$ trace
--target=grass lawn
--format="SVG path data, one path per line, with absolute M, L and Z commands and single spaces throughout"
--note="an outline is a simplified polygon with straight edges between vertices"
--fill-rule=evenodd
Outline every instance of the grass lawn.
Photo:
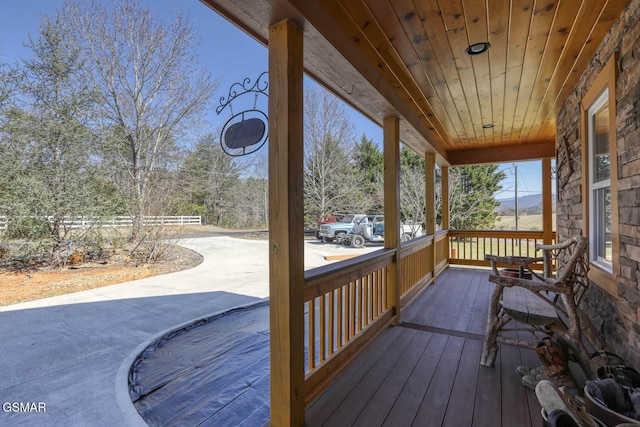
M 508 239 L 480 239 L 477 243 L 475 239 L 468 241 L 453 241 L 450 246 L 452 253 L 457 259 L 478 260 L 484 260 L 485 254 L 505 256 L 526 256 L 533 257 L 542 253 L 536 254 L 534 241 L 520 243 L 516 240 Z M 542 241 L 537 242 L 542 244 Z
M 534 215 L 519 215 L 518 222 L 518 230 L 523 230 L 542 231 L 542 214 L 536 214 Z M 495 229 L 498 230 L 515 230 L 515 216 L 498 216 Z M 553 231 L 556 229 L 556 217 L 554 213 L 552 216 Z

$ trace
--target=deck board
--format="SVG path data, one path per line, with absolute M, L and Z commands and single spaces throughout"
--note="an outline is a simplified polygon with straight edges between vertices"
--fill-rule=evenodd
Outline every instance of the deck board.
M 429 387 L 414 421 L 413 426 L 418 426 L 432 427 L 441 426 L 446 412 L 461 357 L 465 339 L 457 337 L 449 337 L 447 343 L 439 361 L 438 366 L 430 383 Z
M 405 425 L 411 425 L 419 409 L 438 364 L 440 356 L 445 348 L 448 338 L 446 335 L 438 334 L 431 334 L 431 338 L 429 343 L 415 367 L 414 374 L 409 378 L 382 425 L 390 427 Z M 423 333 L 430 334 L 428 331 Z
M 473 320 L 473 316 L 479 305 L 485 306 L 483 304 L 479 304 L 478 295 L 482 287 L 489 287 L 485 284 L 480 282 L 482 275 L 474 275 L 472 280 L 469 284 L 469 288 L 466 292 L 469 304 L 465 304 L 465 299 L 459 299 L 459 303 L 455 321 L 450 329 L 461 331 L 468 331 Z
M 412 346 L 415 339 L 420 332 L 418 331 L 410 331 L 391 349 L 386 352 L 383 357 L 379 357 L 369 373 L 358 380 L 356 385 L 342 405 L 338 406 L 337 410 L 326 420 L 325 425 L 334 426 L 350 426 L 354 424 L 357 418 L 377 391 L 382 387 L 386 389 L 390 377 L 390 373 L 397 364 L 402 361 L 403 354 Z
M 402 313 L 401 317 L 403 322 L 425 325 L 439 328 L 484 335 L 486 327 L 486 318 L 488 310 L 488 301 L 495 286 L 488 281 L 489 272 L 485 270 L 449 268 L 440 276 L 436 280 L 436 284 L 431 286 L 407 308 Z
M 505 427 L 509 425 L 502 422 L 501 416 L 502 410 L 502 390 L 500 370 L 499 368 L 501 361 L 501 352 L 498 352 L 495 368 L 480 367 L 475 395 L 475 401 L 473 421 L 472 425 L 480 427 L 499 426 L 504 425 Z
M 332 384 L 332 394 L 331 399 L 323 397 L 326 391 L 319 396 L 315 401 L 313 405 L 307 408 L 306 414 L 307 420 L 313 420 L 313 424 L 307 423 L 308 426 L 315 425 L 319 426 L 324 424 L 333 414 L 338 408 L 336 402 L 340 402 L 346 399 L 353 391 L 357 384 L 354 380 L 366 377 L 373 369 L 378 360 L 397 346 L 407 338 L 403 335 L 396 335 L 384 340 L 376 340 L 362 352 L 359 358 L 360 363 L 356 364 L 351 364 L 346 370 L 344 374 L 339 376 Z
M 478 288 L 478 292 L 474 301 L 471 321 L 470 322 L 467 328 L 467 332 L 484 335 L 486 329 L 486 325 L 488 313 L 489 302 L 495 287 L 492 283 L 488 281 L 488 274 L 483 272 L 475 275 L 473 279 Z
M 479 364 L 488 305 L 494 286 L 488 282 L 488 271 L 450 268 L 408 306 L 401 315 L 402 324 L 384 331 L 373 345 L 360 355 L 357 360 L 342 373 L 337 380 L 307 408 L 307 426 L 363 426 L 370 425 L 393 426 L 485 426 L 489 427 L 541 425 L 540 407 L 533 391 L 522 386 L 515 368 L 519 365 L 537 366 L 538 362 L 533 351 L 502 344 L 494 368 L 483 367 Z
M 474 395 L 477 385 L 480 366 L 477 362 L 481 356 L 482 346 L 481 342 L 473 340 L 465 340 L 460 362 L 458 371 L 457 370 L 452 392 L 443 423 L 443 427 L 449 427 L 468 426 L 472 425 L 475 400 L 468 398 Z
M 367 427 L 374 425 L 379 425 L 385 418 L 396 401 L 388 396 L 399 396 L 407 382 L 414 373 L 415 367 L 420 359 L 424 354 L 433 334 L 418 333 L 415 340 L 390 373 L 388 379 L 385 383 L 385 387 L 377 390 L 353 425 Z
M 502 420 L 511 420 L 511 425 L 515 425 L 525 427 L 531 425 L 531 419 L 529 411 L 529 402 L 527 398 L 527 392 L 530 391 L 520 383 L 521 377 L 515 370 L 517 366 L 522 364 L 520 353 L 520 349 L 505 345 L 501 345 L 500 351 L 502 354 L 501 364 L 494 369 L 501 369 L 502 399 Z

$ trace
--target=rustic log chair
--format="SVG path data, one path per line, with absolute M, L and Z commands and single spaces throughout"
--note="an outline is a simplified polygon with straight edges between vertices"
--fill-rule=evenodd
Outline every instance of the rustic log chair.
M 576 237 L 563 243 L 552 245 L 536 245 L 536 251 L 543 250 L 543 258 L 530 258 L 504 257 L 488 255 L 494 274 L 489 276 L 489 280 L 497 285 L 491 299 L 481 363 L 485 366 L 493 366 L 498 349 L 497 341 L 505 343 L 535 349 L 542 336 L 556 334 L 565 340 L 572 347 L 577 359 L 587 377 L 593 378 L 593 374 L 582 336 L 582 332 L 577 308 L 589 285 L 587 274 L 589 267 L 587 256 L 588 239 L 581 237 Z M 520 268 L 527 274 L 531 274 L 533 280 L 501 276 L 497 268 L 498 264 L 513 264 L 514 260 L 521 261 Z M 531 342 L 503 334 L 510 331 L 527 331 L 533 334 L 535 341 Z M 534 265 L 544 262 L 542 276 L 534 270 Z M 520 323 L 517 328 L 504 328 L 513 319 Z M 557 274 L 551 275 L 553 265 L 557 266 Z M 568 325 L 563 321 L 561 315 L 568 319 Z

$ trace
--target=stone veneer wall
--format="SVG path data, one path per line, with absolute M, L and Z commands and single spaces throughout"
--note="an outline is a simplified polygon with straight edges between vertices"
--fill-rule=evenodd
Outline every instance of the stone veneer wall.
M 558 240 L 580 234 L 582 229 L 581 163 L 580 120 L 580 101 L 591 86 L 599 72 L 615 52 L 619 54 L 618 63 L 619 76 L 616 83 L 617 125 L 618 188 L 620 249 L 620 274 L 617 281 L 618 296 L 617 300 L 593 283 L 580 308 L 587 335 L 595 346 L 602 346 L 623 356 L 628 363 L 640 370 L 640 131 L 640 0 L 630 0 L 624 12 L 606 36 L 593 59 L 558 115 L 557 122 L 557 142 L 559 147 L 563 140 L 567 142 L 569 157 L 573 170 L 571 174 L 564 156 L 559 148 L 557 157 L 558 179 L 557 224 Z

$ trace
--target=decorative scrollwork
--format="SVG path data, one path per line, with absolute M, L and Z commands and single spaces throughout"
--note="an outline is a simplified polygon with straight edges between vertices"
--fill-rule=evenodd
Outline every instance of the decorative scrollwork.
M 216 111 L 218 115 L 229 106 L 230 117 L 224 125 L 220 133 L 220 143 L 224 152 L 231 156 L 243 156 L 256 152 L 268 141 L 268 119 L 266 114 L 258 108 L 259 96 L 263 95 L 268 99 L 268 72 L 262 72 L 254 82 L 249 78 L 245 78 L 241 83 L 235 83 L 231 85 L 227 97 L 221 97 Z M 237 101 L 238 105 L 243 107 L 240 112 L 234 114 L 234 101 L 244 95 L 250 95 Z
M 237 82 L 231 85 L 227 97 L 222 96 L 219 100 L 219 104 L 216 108 L 216 113 L 219 114 L 238 97 L 250 93 L 255 93 L 257 95 L 262 94 L 268 97 L 268 72 L 266 71 L 259 75 L 257 79 L 253 83 L 249 77 L 245 78 L 241 83 Z

